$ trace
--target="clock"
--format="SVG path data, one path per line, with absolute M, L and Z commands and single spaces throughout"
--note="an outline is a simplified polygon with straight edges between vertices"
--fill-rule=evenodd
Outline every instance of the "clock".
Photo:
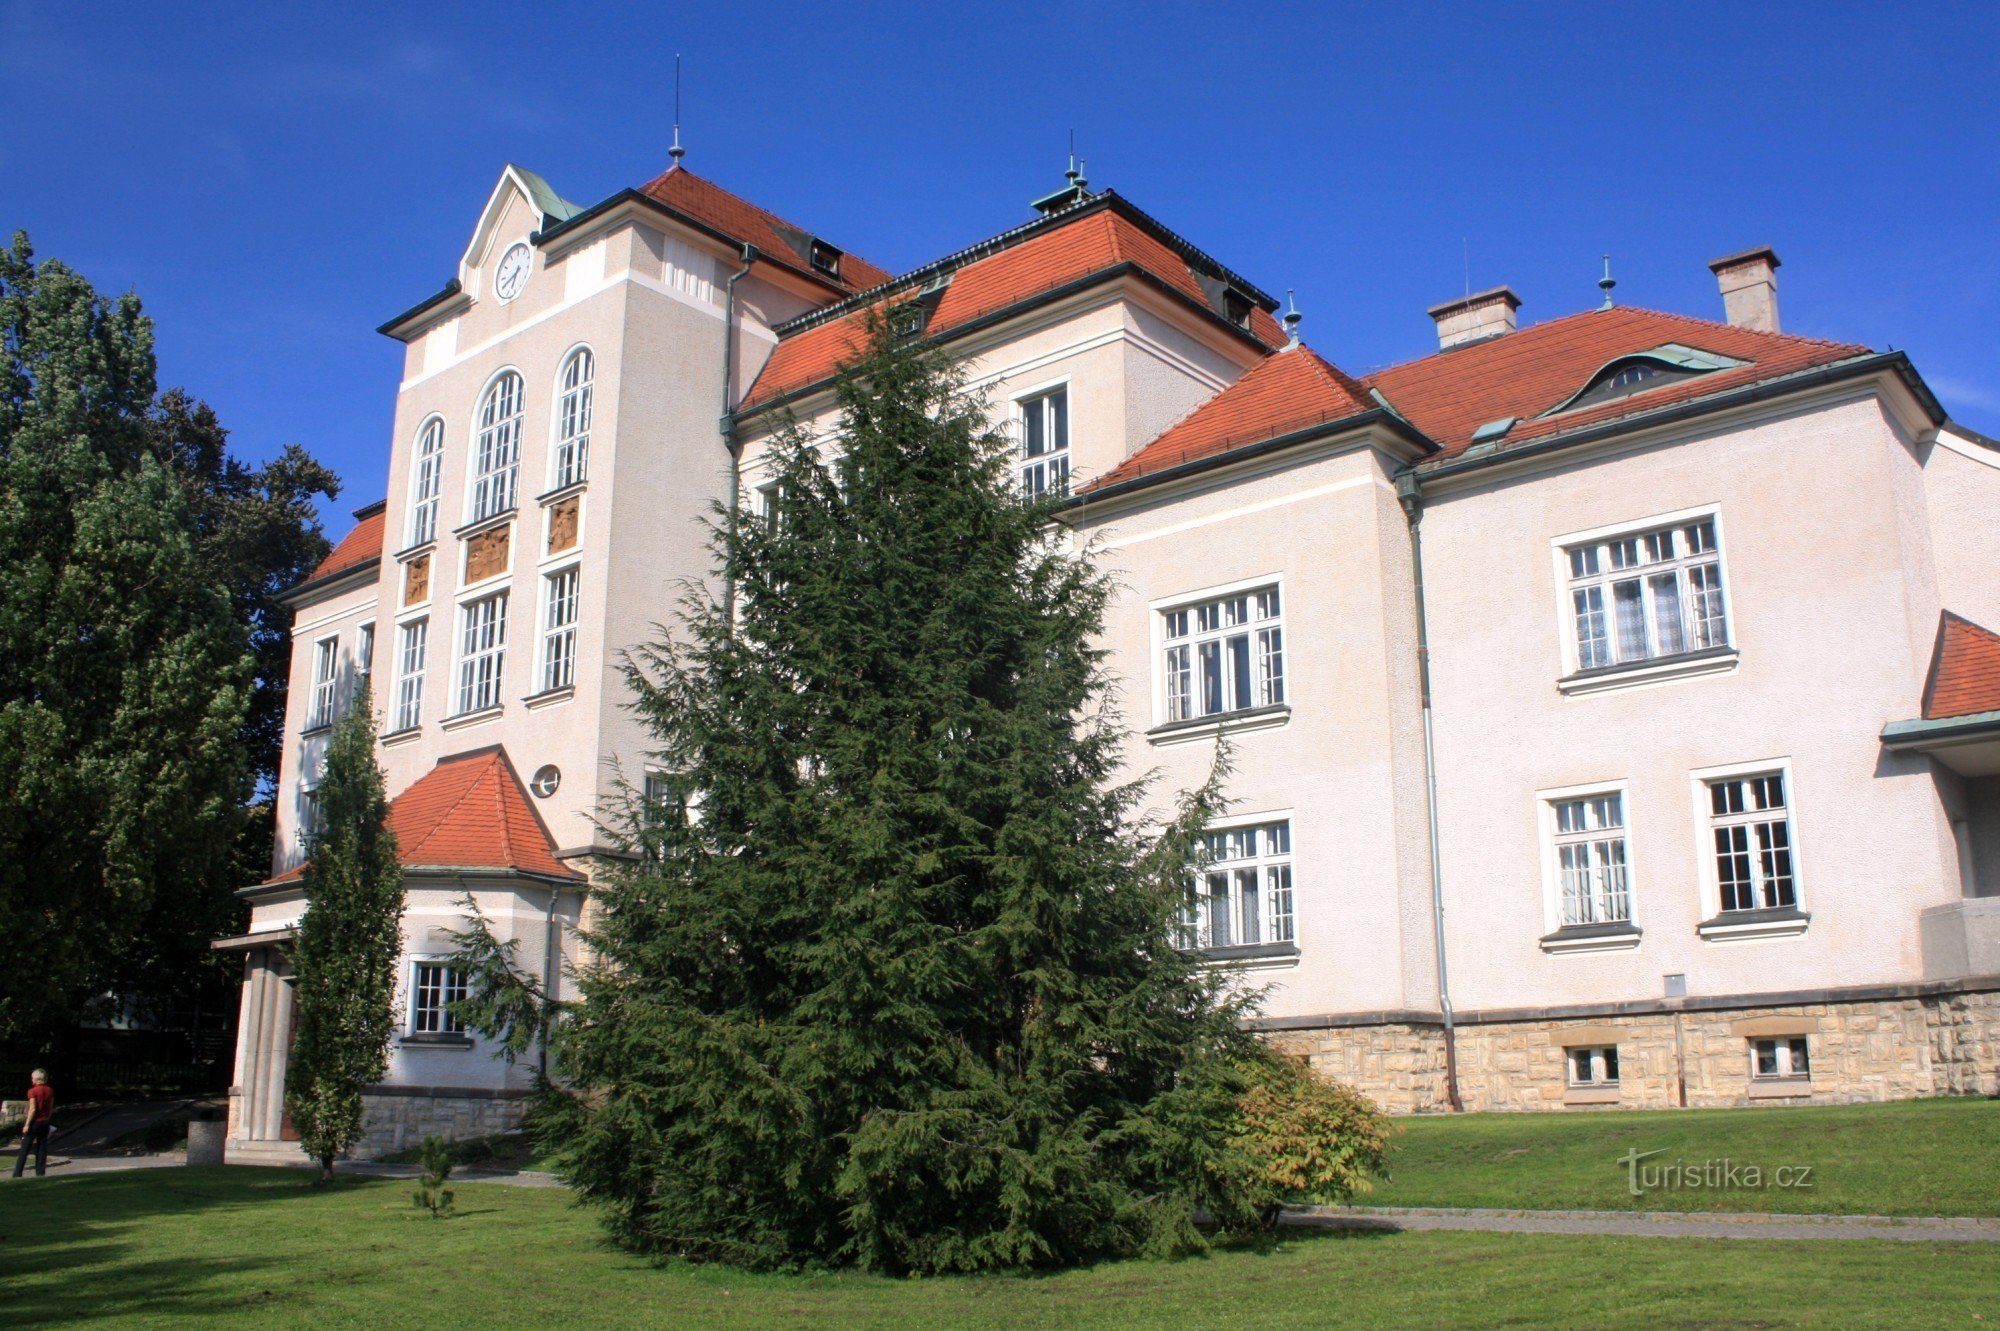
M 520 294 L 528 278 L 531 266 L 530 250 L 525 242 L 517 242 L 506 250 L 501 258 L 495 273 L 494 284 L 495 293 L 503 302 L 510 301 Z

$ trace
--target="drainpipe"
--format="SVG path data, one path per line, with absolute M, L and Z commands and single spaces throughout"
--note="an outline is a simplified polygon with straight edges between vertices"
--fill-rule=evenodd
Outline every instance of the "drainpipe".
M 1414 471 L 1407 471 L 1398 478 L 1398 497 L 1404 510 L 1412 541 L 1414 597 L 1417 627 L 1417 649 L 1423 729 L 1432 908 L 1437 983 L 1446 1062 L 1446 1086 L 1449 1105 L 1454 1112 L 1463 1112 L 1456 1065 L 1455 1022 L 1449 987 L 1442 886 L 1433 711 L 1421 538 L 1421 500 L 1419 479 Z
M 727 280 L 724 323 L 724 352 L 722 382 L 722 413 L 719 419 L 719 429 L 729 460 L 727 503 L 728 530 L 732 540 L 736 533 L 740 503 L 740 485 L 739 446 L 735 426 L 736 403 L 733 390 L 735 328 L 738 281 L 749 273 L 758 255 L 757 247 L 744 242 L 740 255 L 742 267 Z M 735 601 L 735 582 L 733 574 L 725 572 L 724 602 L 726 626 L 733 632 Z
M 539 1058 L 540 1078 L 545 1084 L 548 1078 L 549 1058 L 549 1038 L 559 976 L 559 928 L 556 916 L 561 897 L 561 888 L 551 885 L 545 924 L 544 1004 L 542 1028 L 539 1034 Z

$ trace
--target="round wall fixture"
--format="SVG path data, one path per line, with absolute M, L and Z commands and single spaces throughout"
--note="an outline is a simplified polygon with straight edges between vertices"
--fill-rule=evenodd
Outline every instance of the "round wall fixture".
M 545 799 L 556 793 L 561 781 L 560 769 L 553 764 L 545 765 L 536 771 L 530 783 L 530 789 L 537 797 Z

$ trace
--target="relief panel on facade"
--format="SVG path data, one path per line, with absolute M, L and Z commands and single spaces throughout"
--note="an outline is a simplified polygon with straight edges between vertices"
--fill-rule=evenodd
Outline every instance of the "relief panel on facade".
M 552 505 L 549 510 L 547 553 L 554 554 L 574 548 L 578 543 L 578 533 L 581 497 L 574 494 Z
M 408 605 L 419 604 L 429 599 L 430 589 L 431 555 L 425 554 L 410 559 L 405 566 L 404 604 Z
M 506 572 L 509 562 L 510 527 L 501 526 L 472 535 L 466 542 L 465 580 L 468 585 Z

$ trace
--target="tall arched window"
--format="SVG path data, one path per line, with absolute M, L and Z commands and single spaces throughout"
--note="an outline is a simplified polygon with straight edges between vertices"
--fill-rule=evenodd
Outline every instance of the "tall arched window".
M 522 380 L 518 373 L 507 371 L 491 383 L 480 406 L 476 444 L 471 520 L 478 521 L 515 508 L 522 415 Z
M 564 363 L 559 379 L 559 398 L 556 416 L 557 438 L 554 453 L 553 488 L 561 489 L 586 479 L 593 399 L 594 357 L 588 347 L 574 351 Z
M 421 428 L 414 456 L 409 533 L 409 544 L 414 547 L 435 540 L 441 476 L 443 422 L 433 417 Z

